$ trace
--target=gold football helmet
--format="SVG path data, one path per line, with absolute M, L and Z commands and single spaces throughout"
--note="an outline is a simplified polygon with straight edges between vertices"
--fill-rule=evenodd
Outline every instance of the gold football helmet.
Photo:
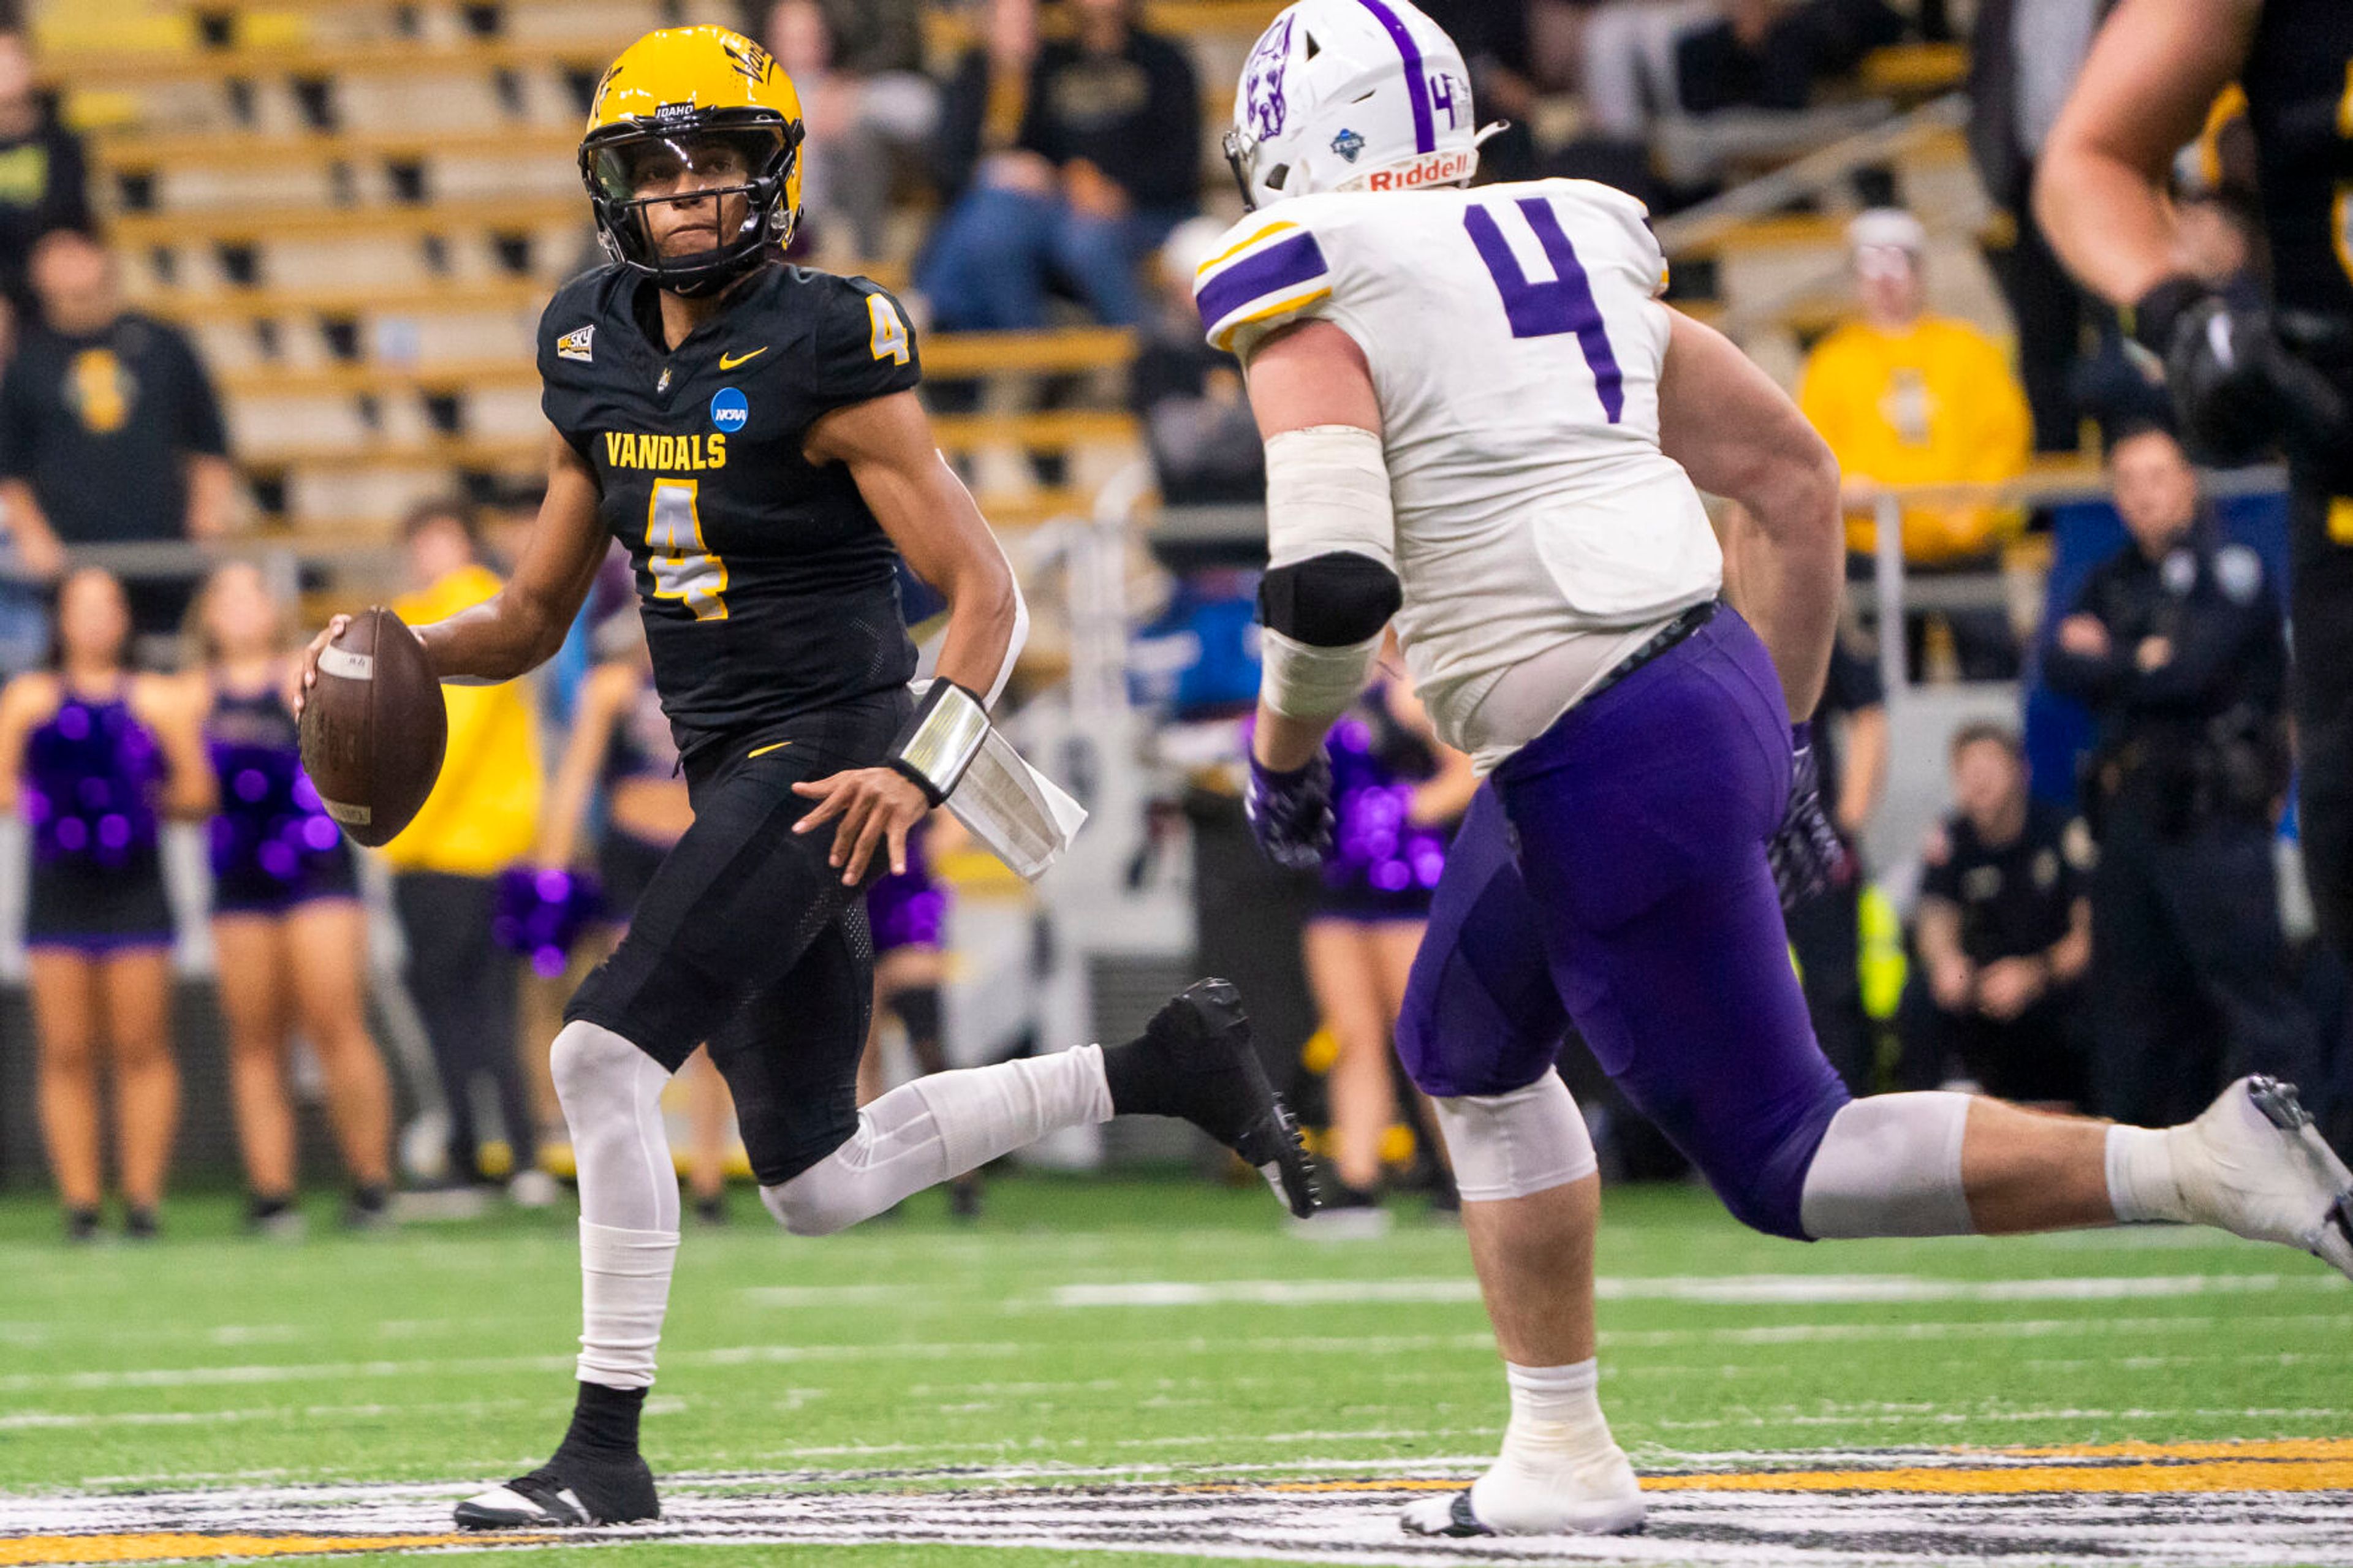
M 798 219 L 802 175 L 797 153 L 805 134 L 797 92 L 766 49 L 741 35 L 713 25 L 652 31 L 622 53 L 604 75 L 594 95 L 578 159 L 603 245 L 615 260 L 653 278 L 664 289 L 687 297 L 715 292 L 758 264 L 768 250 L 787 245 Z M 649 230 L 646 209 L 659 204 L 715 200 L 723 227 L 731 196 L 744 196 L 745 211 L 733 234 L 721 233 L 716 247 L 681 256 L 665 256 Z

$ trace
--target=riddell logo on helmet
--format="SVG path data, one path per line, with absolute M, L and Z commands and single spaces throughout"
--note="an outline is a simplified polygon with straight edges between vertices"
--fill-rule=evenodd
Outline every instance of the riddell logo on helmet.
M 1477 159 L 1474 149 L 1461 148 L 1425 154 L 1402 164 L 1374 171 L 1363 178 L 1362 187 L 1373 191 L 1409 190 L 1451 184 L 1469 178 L 1475 172 Z

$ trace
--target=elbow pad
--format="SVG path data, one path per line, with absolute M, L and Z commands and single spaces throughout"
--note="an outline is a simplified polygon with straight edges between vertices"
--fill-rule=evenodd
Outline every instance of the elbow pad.
M 1401 605 L 1401 585 L 1388 566 L 1353 552 L 1334 552 L 1271 570 L 1261 581 L 1258 597 L 1261 619 L 1267 629 L 1305 644 L 1328 647 L 1357 643 L 1378 636 Z
M 1379 437 L 1356 426 L 1318 426 L 1277 435 L 1267 443 L 1270 568 L 1260 589 L 1260 611 L 1265 628 L 1263 696 L 1270 708 L 1287 716 L 1310 721 L 1334 718 L 1352 702 L 1364 684 L 1385 627 L 1402 604 L 1401 585 L 1394 569 L 1394 521 L 1388 479 Z

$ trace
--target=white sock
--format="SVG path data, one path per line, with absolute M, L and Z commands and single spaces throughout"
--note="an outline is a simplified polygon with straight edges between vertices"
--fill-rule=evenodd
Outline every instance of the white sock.
M 678 1231 L 644 1231 L 598 1226 L 584 1218 L 579 1225 L 583 1280 L 583 1329 L 576 1378 L 617 1388 L 645 1388 L 653 1383 L 656 1355 L 679 1239 Z
M 2105 1146 L 2105 1172 L 2111 1204 L 2118 1223 L 2166 1222 L 2191 1223 L 2193 1218 L 2178 1180 L 2175 1168 L 2174 1129 L 2148 1129 L 2119 1125 L 2109 1127 Z
M 1113 1113 L 1100 1046 L 1089 1045 L 1067 1051 L 926 1077 L 885 1094 L 862 1110 L 858 1132 L 832 1154 L 781 1185 L 762 1188 L 763 1201 L 787 1230 L 797 1235 L 828 1235 L 883 1211 L 911 1194 L 969 1171 L 1060 1128 L 1108 1121 Z
M 1471 1486 L 1472 1510 L 1488 1528 L 1507 1534 L 1619 1531 L 1640 1521 L 1643 1510 L 1632 1468 L 1614 1441 L 1598 1400 L 1598 1363 L 1591 1359 L 1569 1365 L 1538 1368 L 1505 1363 L 1513 1410 L 1497 1462 Z
M 1577 1460 L 1605 1453 L 1615 1446 L 1598 1399 L 1598 1360 L 1592 1358 L 1566 1366 L 1538 1368 L 1504 1364 L 1513 1411 L 1502 1447 L 1504 1457 L 1540 1464 Z
M 584 1310 L 578 1379 L 618 1388 L 649 1387 L 679 1237 L 679 1185 L 659 1111 L 659 1095 L 669 1074 L 647 1054 L 614 1031 L 577 1020 L 560 1032 L 551 1052 L 551 1069 L 573 1142 L 579 1187 Z

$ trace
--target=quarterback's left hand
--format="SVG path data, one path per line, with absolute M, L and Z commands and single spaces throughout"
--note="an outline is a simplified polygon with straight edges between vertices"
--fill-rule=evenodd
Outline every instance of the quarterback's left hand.
M 892 872 L 905 871 L 907 833 L 930 811 L 930 803 L 916 784 L 887 766 L 845 771 L 818 781 L 795 783 L 793 792 L 818 802 L 794 825 L 794 833 L 808 833 L 828 821 L 839 819 L 828 864 L 843 869 L 842 884 L 854 887 L 862 880 L 877 846 L 886 847 Z
M 1788 804 L 1781 822 L 1768 843 L 1768 857 L 1784 909 L 1851 879 L 1852 866 L 1848 851 L 1824 810 L 1820 795 L 1820 767 L 1810 744 L 1810 726 L 1802 722 L 1792 728 L 1793 772 Z

